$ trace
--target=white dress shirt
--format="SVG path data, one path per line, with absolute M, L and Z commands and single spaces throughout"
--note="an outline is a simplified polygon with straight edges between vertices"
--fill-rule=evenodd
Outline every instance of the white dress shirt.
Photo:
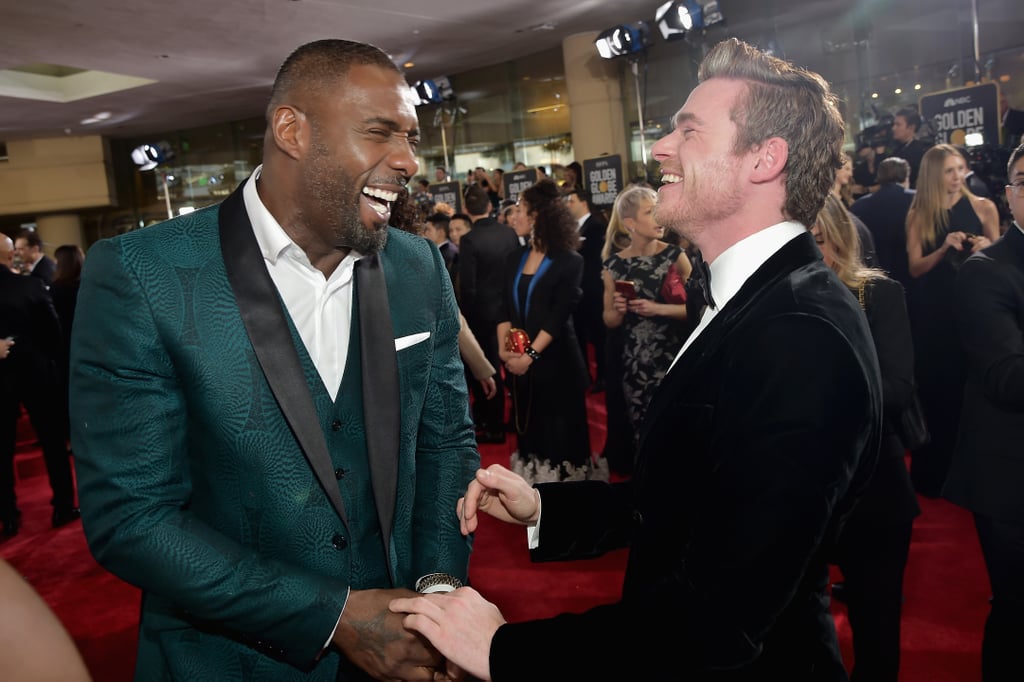
M 266 208 L 259 197 L 256 187 L 263 166 L 258 166 L 242 190 L 245 206 L 269 273 L 305 346 L 332 400 L 336 399 L 344 373 L 349 346 L 352 314 L 354 264 L 363 255 L 351 250 L 328 278 L 313 266 L 306 254 L 288 235 Z
M 729 247 L 712 262 L 708 264 L 711 272 L 711 294 L 718 307 L 706 306 L 698 325 L 685 342 L 670 367 L 674 366 L 685 351 L 710 323 L 721 309 L 740 289 L 750 276 L 774 254 L 796 236 L 808 230 L 803 224 L 793 221 L 785 221 L 761 230 Z

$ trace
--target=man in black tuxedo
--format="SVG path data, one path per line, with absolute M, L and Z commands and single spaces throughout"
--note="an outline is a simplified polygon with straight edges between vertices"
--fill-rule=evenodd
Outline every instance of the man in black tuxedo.
M 8 357 L 0 361 L 0 519 L 3 523 L 3 534 L 9 537 L 18 534 L 22 512 L 17 508 L 13 459 L 15 452 L 20 405 L 24 405 L 35 433 L 42 445 L 43 455 L 53 495 L 52 526 L 57 527 L 68 523 L 81 516 L 74 502 L 75 494 L 70 461 L 62 425 L 60 388 L 56 362 L 61 336 L 60 326 L 47 289 L 41 278 L 18 275 L 11 271 L 14 245 L 6 235 L 0 235 L 0 338 L 13 340 Z
M 864 222 L 873 237 L 878 265 L 909 290 L 916 280 L 909 275 L 906 242 L 906 217 L 916 192 L 909 189 L 909 163 L 900 157 L 888 157 L 878 165 L 877 176 L 880 186 L 878 190 L 855 201 L 850 208 L 850 212 Z
M 42 251 L 42 241 L 37 232 L 31 229 L 24 229 L 18 235 L 15 241 L 15 252 L 20 259 L 23 273 L 36 277 L 42 280 L 47 287 L 51 285 L 55 273 L 56 265 L 55 261 L 47 256 Z
M 1019 618 L 1024 605 L 1024 464 L 1024 322 L 1024 144 L 1012 151 L 1008 166 L 1006 196 L 1014 221 L 1001 239 L 969 258 L 958 271 L 953 308 L 968 364 L 959 435 L 943 496 L 973 512 L 992 590 L 991 609 L 986 623 L 982 651 L 982 681 L 1018 680 L 1020 676 L 1019 647 L 1024 638 L 1024 622 Z
M 467 189 L 463 204 L 473 220 L 472 229 L 461 238 L 459 246 L 458 271 L 459 303 L 474 335 L 479 342 L 489 362 L 496 367 L 502 366 L 498 351 L 497 326 L 499 322 L 506 261 L 510 252 L 520 247 L 514 231 L 490 216 L 492 205 L 486 191 L 475 185 Z M 505 391 L 500 389 L 491 399 L 487 397 L 477 381 L 470 383 L 473 400 L 473 417 L 478 429 L 478 442 L 499 443 L 505 441 Z
M 590 390 L 597 392 L 603 390 L 605 377 L 605 345 L 606 327 L 602 318 L 604 290 L 601 253 L 603 249 L 607 224 L 599 214 L 593 210 L 589 192 L 578 187 L 566 191 L 566 201 L 570 212 L 579 225 L 580 244 L 578 249 L 583 258 L 582 297 L 573 317 L 574 327 L 584 359 L 588 358 L 588 343 L 593 345 L 595 353 L 595 377 Z
M 630 553 L 620 602 L 540 621 L 509 623 L 472 588 L 391 602 L 391 609 L 410 613 L 403 623 L 427 636 L 452 663 L 483 679 L 693 680 L 837 682 L 846 681 L 826 592 L 832 539 L 875 462 L 880 437 L 881 395 L 878 362 L 866 320 L 854 297 L 824 262 L 806 227 L 814 222 L 841 162 L 843 120 L 825 80 L 732 38 L 711 49 L 699 70 L 700 83 L 674 118 L 674 130 L 652 147 L 663 174 L 655 218 L 697 246 L 710 266 L 708 307 L 653 397 L 643 427 L 633 480 L 615 484 L 593 481 L 529 485 L 498 464 L 478 472 L 457 509 L 466 533 L 477 529 L 479 511 L 531 527 L 535 561 L 590 556 L 628 544 Z M 523 653 L 556 646 L 557 653 L 542 663 Z M 616 654 L 594 650 L 614 631 Z

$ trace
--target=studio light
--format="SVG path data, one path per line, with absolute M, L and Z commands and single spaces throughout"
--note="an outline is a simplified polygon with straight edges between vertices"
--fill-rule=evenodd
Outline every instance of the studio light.
M 661 5 L 656 12 L 655 21 L 663 37 L 667 41 L 683 39 L 688 31 L 701 29 L 725 21 L 717 1 L 681 0 L 672 0 Z
M 416 82 L 412 88 L 416 106 L 432 103 L 439 103 L 441 99 L 440 93 L 436 84 L 433 80 L 422 80 Z
M 454 98 L 454 92 L 448 76 L 440 76 L 432 79 L 417 81 L 412 87 L 415 102 L 416 106 L 433 103 L 437 103 L 450 100 Z
M 703 7 L 695 0 L 682 1 L 678 0 L 671 0 L 658 7 L 655 16 L 655 21 L 663 37 L 667 41 L 682 39 L 694 27 L 701 27 L 703 23 Z
M 596 46 L 601 57 L 607 59 L 643 52 L 647 47 L 646 27 L 641 22 L 634 26 L 622 25 L 612 27 L 601 32 L 595 42 Z
M 146 171 L 154 169 L 159 165 L 170 160 L 175 156 L 169 144 L 163 141 L 156 143 L 151 143 L 143 144 L 135 148 L 131 153 L 131 158 L 140 171 Z

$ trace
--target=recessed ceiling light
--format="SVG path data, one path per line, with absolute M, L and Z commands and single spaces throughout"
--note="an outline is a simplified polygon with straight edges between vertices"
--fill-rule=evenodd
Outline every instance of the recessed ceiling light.
M 403 68 L 409 69 L 414 67 L 415 63 L 411 61 L 408 61 L 403 64 Z

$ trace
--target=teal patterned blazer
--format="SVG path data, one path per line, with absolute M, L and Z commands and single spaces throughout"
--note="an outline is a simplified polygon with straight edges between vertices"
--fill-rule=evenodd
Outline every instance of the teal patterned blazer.
M 102 565 L 143 592 L 136 675 L 137 680 L 362 680 L 362 673 L 336 653 L 321 655 L 351 589 L 412 586 L 419 575 L 442 570 L 466 579 L 471 542 L 460 534 L 454 506 L 480 464 L 469 414 L 464 369 L 457 349 L 458 313 L 449 278 L 437 249 L 425 239 L 390 228 L 384 251 L 357 262 L 350 350 L 340 392 L 332 402 L 269 277 L 238 189 L 223 204 L 94 244 L 88 251 L 73 332 L 71 392 L 72 439 L 85 532 L 93 554 Z

